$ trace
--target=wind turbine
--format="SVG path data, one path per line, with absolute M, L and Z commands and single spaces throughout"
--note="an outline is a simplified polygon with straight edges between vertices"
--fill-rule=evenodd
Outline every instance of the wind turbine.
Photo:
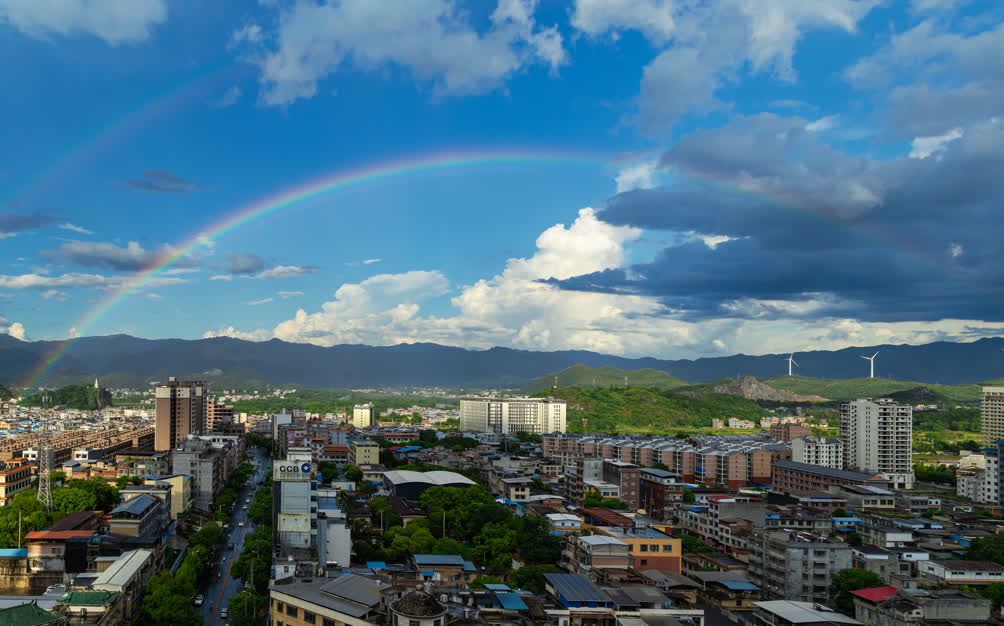
M 792 376 L 792 365 L 796 366 L 797 367 L 799 366 L 795 360 L 793 358 L 793 353 L 787 358 L 788 364 L 788 376 Z
M 874 360 L 878 353 L 878 351 L 870 357 L 866 356 L 861 356 L 861 358 L 865 359 L 870 361 L 870 374 L 869 378 L 874 378 Z

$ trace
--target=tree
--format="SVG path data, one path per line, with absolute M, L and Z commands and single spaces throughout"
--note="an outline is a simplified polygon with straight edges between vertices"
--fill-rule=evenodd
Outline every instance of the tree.
M 831 517 L 835 518 L 839 518 L 848 517 L 848 512 L 843 509 L 836 509 L 831 512 Z
M 1004 565 L 1004 534 L 999 533 L 986 537 L 973 540 L 966 552 L 965 558 L 968 560 L 981 561 L 990 561 L 995 563 Z
M 322 462 L 324 461 L 318 463 L 318 471 L 322 474 L 322 479 L 325 483 L 329 483 L 339 476 L 339 471 L 336 464 L 329 462 Z
M 209 551 L 213 551 L 216 545 L 222 543 L 224 538 L 224 534 L 220 526 L 214 522 L 209 522 L 198 531 L 192 538 L 190 543 L 193 545 L 200 545 L 204 547 Z
M 971 589 L 964 587 L 961 590 L 976 594 L 991 601 L 993 610 L 999 609 L 1004 603 L 1004 582 L 998 582 L 989 585 L 981 589 Z
M 656 469 L 664 471 L 669 471 L 669 470 L 668 466 L 661 462 L 656 462 L 652 467 L 652 469 Z
M 862 569 L 853 568 L 841 570 L 832 576 L 829 591 L 829 597 L 834 609 L 848 616 L 854 616 L 854 609 L 853 598 L 850 592 L 863 589 L 878 587 L 884 584 L 881 578 L 872 571 Z
M 260 612 L 264 609 L 267 603 L 266 597 L 253 592 L 249 590 L 245 590 L 231 597 L 228 606 L 231 620 L 230 624 L 234 626 L 254 626 L 260 623 L 257 617 Z
M 419 442 L 424 445 L 429 446 L 436 444 L 438 440 L 437 431 L 429 429 L 420 431 Z
M 498 577 L 490 575 L 480 575 L 472 580 L 469 586 L 475 589 L 484 589 L 489 584 L 502 584 L 503 581 Z
M 684 502 L 695 502 L 696 498 L 691 489 L 684 487 L 682 497 Z
M 587 492 L 583 500 L 583 508 L 607 508 L 617 510 L 625 510 L 631 507 L 629 504 L 618 499 L 606 499 L 597 491 L 594 490 Z
M 547 564 L 533 564 L 529 565 L 525 565 L 514 571 L 509 577 L 509 581 L 511 586 L 517 589 L 521 589 L 540 594 L 545 592 L 546 579 L 544 578 L 544 574 L 549 573 L 563 573 L 561 569 L 553 565 Z
M 357 483 L 361 481 L 363 477 L 363 473 L 361 469 L 354 465 L 347 465 L 344 469 L 343 473 L 346 479 L 353 482 Z
M 422 423 L 423 419 L 419 412 L 413 412 L 410 419 L 410 423 L 413 425 L 419 425 Z
M 713 551 L 712 547 L 700 540 L 697 536 L 690 533 L 684 533 L 680 535 L 681 543 L 681 548 L 684 554 L 692 554 L 709 552 Z

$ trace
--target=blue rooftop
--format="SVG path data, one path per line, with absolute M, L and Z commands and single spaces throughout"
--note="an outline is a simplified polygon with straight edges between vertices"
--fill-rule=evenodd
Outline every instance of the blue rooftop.
M 510 610 L 528 610 L 527 606 L 517 593 L 511 591 L 509 592 L 497 592 L 496 596 L 500 603 L 503 609 Z
M 414 554 L 413 558 L 417 566 L 451 566 L 464 567 L 464 561 L 460 555 L 448 555 L 426 554 Z
M 484 585 L 486 589 L 493 591 L 513 591 L 509 586 L 504 584 L 489 583 Z
M 0 549 L 0 558 L 23 558 L 27 556 L 27 548 L 21 549 Z
M 739 591 L 755 591 L 760 590 L 758 586 L 752 583 L 744 581 L 718 581 L 723 585 L 730 590 Z
M 387 566 L 386 562 L 382 561 L 366 561 L 366 567 L 370 569 L 381 570 L 386 570 Z

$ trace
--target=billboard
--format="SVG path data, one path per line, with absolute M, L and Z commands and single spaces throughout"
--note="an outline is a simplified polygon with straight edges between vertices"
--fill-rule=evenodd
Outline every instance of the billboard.
M 311 481 L 312 465 L 308 462 L 276 461 L 273 465 L 273 481 L 281 481 L 285 482 L 292 481 Z

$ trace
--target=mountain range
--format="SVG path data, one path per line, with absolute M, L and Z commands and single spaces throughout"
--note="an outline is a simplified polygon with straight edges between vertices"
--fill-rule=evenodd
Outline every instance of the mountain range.
M 529 351 L 498 347 L 483 351 L 425 343 L 388 346 L 340 345 L 325 347 L 274 340 L 255 342 L 223 337 L 195 340 L 138 338 L 126 335 L 78 338 L 37 384 L 54 385 L 91 382 L 94 376 L 100 377 L 107 386 L 142 386 L 170 375 L 183 376 L 204 373 L 206 378 L 234 385 L 244 382 L 299 385 L 321 388 L 426 386 L 515 388 L 577 364 L 632 370 L 648 369 L 666 372 L 683 381 L 706 382 L 749 375 L 770 379 L 787 373 L 787 354 L 739 355 L 682 360 L 619 357 L 586 351 Z M 874 345 L 831 351 L 797 352 L 798 375 L 826 379 L 858 378 L 868 373 L 868 362 L 859 357 L 877 352 L 876 377 L 930 383 L 955 384 L 1004 378 L 1004 338 L 996 337 L 966 343 L 938 342 L 922 345 Z M 64 342 L 42 341 L 26 342 L 0 334 L 0 384 L 20 384 L 47 356 L 63 350 Z

